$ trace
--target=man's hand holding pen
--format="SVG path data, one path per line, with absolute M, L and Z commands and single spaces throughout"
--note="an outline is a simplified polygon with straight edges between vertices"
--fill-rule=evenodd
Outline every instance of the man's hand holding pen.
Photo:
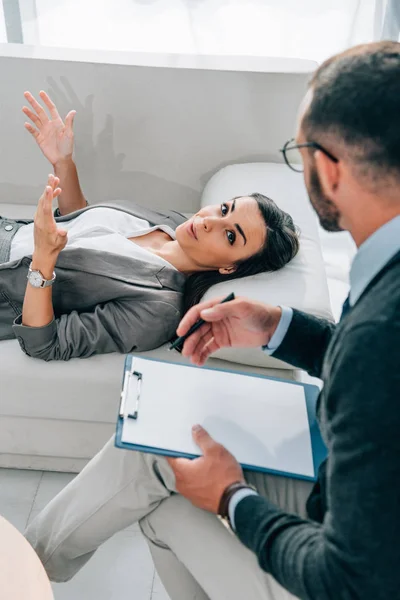
M 200 304 L 191 308 L 183 318 L 177 330 L 178 336 L 184 336 L 193 325 L 201 318 L 206 322 L 185 341 L 182 354 L 191 359 L 192 363 L 200 366 L 204 365 L 208 357 L 219 349 L 225 347 L 261 347 L 268 344 L 279 323 L 282 313 L 281 308 L 269 305 L 239 297 L 229 302 L 221 303 L 221 297 Z

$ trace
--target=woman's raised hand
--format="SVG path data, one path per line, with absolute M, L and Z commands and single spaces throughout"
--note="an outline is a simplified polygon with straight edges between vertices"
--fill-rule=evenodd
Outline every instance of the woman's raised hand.
M 53 166 L 62 161 L 71 159 L 73 150 L 74 139 L 73 128 L 73 123 L 76 111 L 70 111 L 66 117 L 64 123 L 59 114 L 55 105 L 47 94 L 41 90 L 40 97 L 48 109 L 50 114 L 50 119 L 43 107 L 33 96 L 30 92 L 25 92 L 24 96 L 31 106 L 33 110 L 25 106 L 22 109 L 25 115 L 31 120 L 35 127 L 30 123 L 26 122 L 25 127 L 35 139 L 38 145 L 45 156 Z
M 52 201 L 61 194 L 61 189 L 58 187 L 59 179 L 53 175 L 49 175 L 47 185 L 42 195 L 39 200 L 34 220 L 34 257 L 46 264 L 55 264 L 58 256 L 61 251 L 66 246 L 67 240 L 67 232 L 63 230 L 59 230 L 53 215 Z

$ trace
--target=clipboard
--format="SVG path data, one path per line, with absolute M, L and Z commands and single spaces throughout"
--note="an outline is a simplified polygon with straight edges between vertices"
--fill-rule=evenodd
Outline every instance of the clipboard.
M 327 456 L 327 450 L 321 436 L 316 418 L 316 406 L 319 390 L 317 386 L 275 378 L 233 371 L 163 361 L 131 354 L 126 356 L 116 430 L 115 444 L 118 448 L 172 457 L 196 458 L 202 454 L 192 440 L 191 429 L 195 423 L 200 423 L 216 440 L 228 448 L 245 469 L 312 481 L 316 481 L 319 466 Z

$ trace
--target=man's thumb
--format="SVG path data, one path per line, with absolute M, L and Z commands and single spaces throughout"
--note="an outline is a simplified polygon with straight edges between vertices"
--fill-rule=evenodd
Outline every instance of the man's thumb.
M 194 440 L 204 454 L 206 454 L 217 444 L 204 428 L 199 425 L 195 425 L 192 429 L 193 440 Z

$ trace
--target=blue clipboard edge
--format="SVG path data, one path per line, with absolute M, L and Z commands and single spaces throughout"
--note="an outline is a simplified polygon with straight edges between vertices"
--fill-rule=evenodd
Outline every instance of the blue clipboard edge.
M 133 358 L 138 358 L 152 362 L 158 362 L 192 368 L 222 372 L 239 374 L 244 376 L 253 377 L 297 385 L 303 387 L 305 392 L 307 413 L 309 424 L 313 459 L 314 473 L 314 477 L 307 476 L 257 467 L 250 465 L 242 464 L 243 469 L 255 472 L 267 473 L 292 478 L 309 481 L 316 481 L 319 467 L 325 459 L 327 455 L 327 450 L 322 438 L 316 416 L 316 407 L 317 401 L 320 391 L 317 386 L 275 377 L 271 377 L 263 375 L 213 367 L 197 367 L 193 365 L 146 357 L 144 357 L 139 354 L 130 354 L 126 356 L 122 378 L 122 382 L 124 377 L 125 371 L 130 369 Z M 118 415 L 116 427 L 115 447 L 123 449 L 148 453 L 175 458 L 184 458 L 193 459 L 198 458 L 202 454 L 196 454 L 181 453 L 160 448 L 143 446 L 122 442 L 122 429 L 124 419 Z

